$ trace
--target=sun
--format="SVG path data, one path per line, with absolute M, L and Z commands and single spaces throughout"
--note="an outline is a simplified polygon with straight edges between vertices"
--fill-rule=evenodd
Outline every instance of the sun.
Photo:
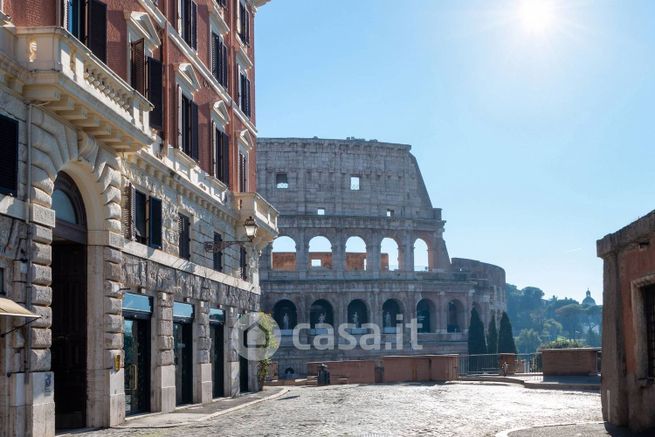
M 528 33 L 535 34 L 543 34 L 552 27 L 554 20 L 554 10 L 552 0 L 521 0 L 520 2 L 518 11 L 519 19 L 523 27 Z

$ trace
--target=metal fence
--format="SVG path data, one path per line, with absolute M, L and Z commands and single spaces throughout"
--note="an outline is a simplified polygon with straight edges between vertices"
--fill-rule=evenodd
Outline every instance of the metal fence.
M 462 355 L 459 356 L 459 374 L 464 375 L 487 374 L 520 373 L 541 373 L 543 370 L 541 352 L 529 354 L 496 354 Z

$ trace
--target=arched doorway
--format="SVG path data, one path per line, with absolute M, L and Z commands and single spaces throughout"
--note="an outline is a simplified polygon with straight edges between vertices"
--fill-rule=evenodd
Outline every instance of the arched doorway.
M 82 428 L 86 426 L 87 396 L 87 232 L 85 207 L 80 193 L 75 183 L 67 174 L 60 172 L 55 182 L 52 198 L 52 206 L 56 215 L 56 225 L 53 233 L 52 254 L 52 331 L 51 366 L 55 381 L 55 428 L 60 429 Z
M 420 333 L 430 333 L 435 331 L 436 325 L 436 318 L 435 320 L 436 313 L 434 305 L 430 300 L 426 299 L 422 299 L 417 305 L 417 323 L 420 324 L 418 331 Z
M 333 326 L 334 322 L 332 305 L 327 301 L 323 299 L 319 299 L 312 304 L 310 308 L 310 323 L 311 329 L 316 329 L 316 324 L 327 324 Z
M 294 329 L 297 323 L 297 311 L 294 303 L 284 298 L 276 303 L 273 310 L 273 317 L 282 332 L 283 335 L 290 335 L 290 331 Z
M 464 322 L 464 309 L 463 305 L 460 301 L 455 299 L 449 302 L 448 309 L 447 332 L 452 333 L 456 333 L 463 332 Z
M 359 299 L 355 299 L 349 303 L 347 310 L 348 323 L 354 325 L 354 329 L 357 331 L 362 328 L 362 325 L 368 323 L 368 311 L 366 305 L 363 301 Z
M 396 333 L 396 326 L 398 323 L 402 323 L 402 321 L 398 320 L 398 316 L 402 314 L 401 310 L 400 305 L 397 300 L 393 299 L 389 299 L 384 302 L 382 310 L 383 314 L 383 329 L 384 333 Z

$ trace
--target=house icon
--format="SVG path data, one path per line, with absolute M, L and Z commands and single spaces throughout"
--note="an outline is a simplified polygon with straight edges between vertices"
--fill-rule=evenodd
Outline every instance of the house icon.
M 245 347 L 250 348 L 260 349 L 268 347 L 267 332 L 265 328 L 258 322 L 257 322 L 245 329 L 243 334 L 244 342 Z

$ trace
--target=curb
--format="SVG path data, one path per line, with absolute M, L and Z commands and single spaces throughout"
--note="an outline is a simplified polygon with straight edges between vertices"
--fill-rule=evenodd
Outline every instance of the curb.
M 276 393 L 263 398 L 257 399 L 229 408 L 215 412 L 210 414 L 202 415 L 198 419 L 160 425 L 127 425 L 125 424 L 112 427 L 112 429 L 162 429 L 173 428 L 197 424 L 216 417 L 233 412 L 237 410 L 255 405 L 262 402 L 275 399 L 288 393 L 289 389 L 285 388 Z M 152 416 L 162 415 L 171 413 L 154 413 Z
M 605 422 L 583 422 L 581 423 L 563 423 L 559 424 L 543 425 L 527 427 L 520 427 L 498 432 L 495 435 L 495 437 L 509 437 L 509 434 L 514 432 L 535 429 L 546 429 L 550 428 L 571 426 L 588 425 L 602 424 Z

